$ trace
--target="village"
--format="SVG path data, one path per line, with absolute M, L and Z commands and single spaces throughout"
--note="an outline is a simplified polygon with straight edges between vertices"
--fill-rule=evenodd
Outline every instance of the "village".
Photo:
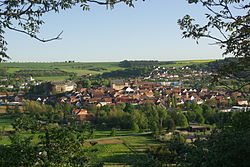
M 8 82 L 8 78 L 2 78 L 0 81 L 0 88 L 5 91 L 0 91 L 0 105 L 23 105 L 23 100 L 31 100 L 40 102 L 44 104 L 69 103 L 73 105 L 78 109 L 86 109 L 86 106 L 93 105 L 97 107 L 108 106 L 113 106 L 124 103 L 128 103 L 135 105 L 150 103 L 165 107 L 181 106 L 187 103 L 195 102 L 198 104 L 202 104 L 205 102 L 214 108 L 218 108 L 219 112 L 228 112 L 240 110 L 246 110 L 247 106 L 249 106 L 249 93 L 247 97 L 243 97 L 242 93 L 226 89 L 223 90 L 209 89 L 209 83 L 204 87 L 195 88 L 192 83 L 196 81 L 204 82 L 205 78 L 210 77 L 214 74 L 205 70 L 194 70 L 187 66 L 177 69 L 174 67 L 169 68 L 159 67 L 154 67 L 152 71 L 144 77 L 123 79 L 109 79 L 109 86 L 105 86 L 103 85 L 98 87 L 90 88 L 79 87 L 74 81 L 52 82 L 43 83 L 32 78 L 32 76 L 23 80 L 23 82 Z M 43 84 L 46 85 L 43 91 L 47 92 L 48 96 L 36 94 L 37 95 L 27 97 L 26 94 L 32 86 L 35 87 Z

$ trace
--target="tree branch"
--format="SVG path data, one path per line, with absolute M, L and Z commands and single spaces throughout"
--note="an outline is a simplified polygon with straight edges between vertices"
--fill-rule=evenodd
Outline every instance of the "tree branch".
M 102 2 L 94 0 L 87 0 L 88 2 L 95 3 L 101 5 L 113 5 L 118 3 L 125 2 L 125 0 L 114 1 L 113 3 L 108 1 L 104 2 Z
M 27 13 L 32 7 L 34 5 L 31 3 L 28 8 L 22 11 L 23 10 L 19 11 L 21 12 L 11 13 L 6 12 L 8 11 L 0 13 L 0 16 L 20 16 Z
M 12 27 L 8 25 L 7 24 L 7 28 L 9 28 L 11 30 L 26 34 L 27 35 L 28 35 L 33 38 L 37 39 L 39 41 L 43 42 L 47 42 L 55 40 L 60 40 L 63 38 L 60 37 L 63 32 L 62 30 L 56 37 L 48 39 L 42 39 L 33 34 L 31 34 L 23 30 L 17 29 Z

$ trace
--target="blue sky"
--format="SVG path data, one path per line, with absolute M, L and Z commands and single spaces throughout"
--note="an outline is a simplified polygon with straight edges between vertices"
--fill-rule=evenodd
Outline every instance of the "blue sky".
M 194 16 L 198 21 L 203 21 L 205 9 L 198 5 L 190 5 L 184 0 L 146 0 L 146 2 L 137 2 L 134 8 L 130 8 L 124 5 L 118 5 L 112 10 L 107 10 L 105 6 L 91 5 L 91 11 L 82 11 L 80 7 L 76 7 L 70 10 L 61 12 L 59 14 L 51 13 L 47 14 L 44 18 L 46 23 L 42 26 L 39 36 L 43 38 L 54 37 L 63 30 L 62 40 L 42 43 L 31 38 L 23 34 L 7 31 L 6 36 L 8 43 L 8 53 L 12 59 L 11 61 L 37 61 L 41 62 L 60 61 L 73 60 L 83 62 L 105 62 L 126 60 L 160 60 L 164 61 L 173 60 L 213 59 L 222 58 L 221 54 L 222 52 L 217 46 L 209 45 L 210 41 L 205 39 L 200 41 L 198 46 L 193 39 L 182 39 L 180 30 L 177 24 L 177 20 L 188 14 Z

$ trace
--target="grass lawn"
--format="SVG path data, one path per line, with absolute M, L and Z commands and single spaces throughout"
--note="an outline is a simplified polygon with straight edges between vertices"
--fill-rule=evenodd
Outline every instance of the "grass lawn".
M 3 129 L 3 127 L 5 131 L 7 131 L 12 130 L 12 126 L 11 123 L 13 122 L 14 118 L 14 117 L 8 114 L 0 114 L 0 129 Z
M 8 114 L 0 114 L 0 131 L 8 131 L 12 130 L 12 126 L 11 124 L 13 121 L 13 116 L 12 116 Z M 8 136 L 6 135 L 4 135 L 0 134 L 0 145 L 9 144 L 10 144 L 10 141 Z
M 92 146 L 88 147 L 92 150 L 97 150 L 96 152 L 94 151 L 89 153 L 90 156 L 93 161 L 94 164 L 102 163 L 106 166 L 123 165 L 133 165 L 142 163 L 147 160 L 147 155 L 144 151 L 151 146 L 154 146 L 162 144 L 156 140 L 151 136 L 130 136 L 132 137 L 121 138 L 119 138 L 125 142 L 123 143 L 112 144 L 100 145 L 99 144 Z
M 21 68 L 17 68 L 13 67 L 14 68 L 9 68 L 7 69 L 7 73 L 11 73 L 12 74 L 16 72 L 17 71 L 21 70 Z
M 160 143 L 160 142 L 156 140 L 150 135 L 145 135 L 147 136 L 132 136 L 125 138 L 123 138 L 123 141 L 130 146 L 133 150 L 138 152 L 145 151 L 145 149 L 149 148 L 151 146 L 156 146 L 162 143 Z
M 91 158 L 92 159 L 92 163 L 95 164 L 101 163 L 111 165 L 131 164 L 134 161 L 131 161 L 132 159 L 134 160 L 134 153 L 127 147 L 122 143 L 118 143 L 120 144 L 114 144 L 100 145 L 96 145 L 89 148 L 92 150 L 98 150 L 95 152 L 91 152 L 88 154 Z

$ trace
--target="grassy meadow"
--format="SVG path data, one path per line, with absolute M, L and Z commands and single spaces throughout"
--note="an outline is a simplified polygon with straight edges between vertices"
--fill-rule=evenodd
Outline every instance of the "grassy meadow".
M 147 154 L 145 153 L 146 149 L 152 146 L 156 146 L 161 144 L 160 142 L 156 140 L 151 136 L 132 136 L 128 137 L 120 138 L 121 142 L 123 143 L 105 144 L 98 144 L 90 147 L 90 149 L 95 150 L 97 151 L 89 153 L 91 159 L 94 158 L 94 164 L 103 163 L 105 167 L 106 166 L 116 166 L 135 165 L 139 166 L 139 164 L 143 164 L 144 162 L 147 158 Z

